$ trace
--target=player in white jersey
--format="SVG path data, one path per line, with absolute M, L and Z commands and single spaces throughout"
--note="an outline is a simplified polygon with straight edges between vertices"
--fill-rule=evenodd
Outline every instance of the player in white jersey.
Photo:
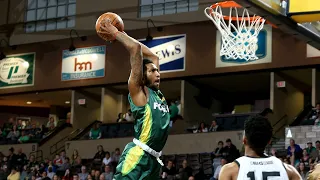
M 269 121 L 265 117 L 258 115 L 259 116 L 254 116 L 247 119 L 244 126 L 245 128 L 243 142 L 245 149 L 245 156 L 241 157 L 237 159 L 233 162 L 225 165 L 222 168 L 219 175 L 219 180 L 302 180 L 301 176 L 293 166 L 282 163 L 278 158 L 274 157 L 269 157 L 264 154 L 265 147 L 270 143 L 272 137 L 273 129 Z

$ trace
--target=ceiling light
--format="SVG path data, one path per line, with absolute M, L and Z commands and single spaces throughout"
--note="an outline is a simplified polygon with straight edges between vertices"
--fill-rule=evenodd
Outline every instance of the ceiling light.
M 32 102 L 30 101 L 25 102 L 28 104 L 32 104 Z
M 69 51 L 73 51 L 77 48 L 74 46 L 74 38 L 72 36 L 73 31 L 74 33 L 75 35 L 76 33 L 76 37 L 81 39 L 81 41 L 86 41 L 87 39 L 87 37 L 86 36 L 82 36 L 80 37 L 78 33 L 75 29 L 71 29 L 70 32 L 70 37 L 71 43 L 69 47 Z
M 150 23 L 151 21 L 151 25 L 152 24 L 154 28 L 156 28 L 158 32 L 160 32 L 164 30 L 162 29 L 164 28 L 155 26 L 154 22 L 150 19 L 148 19 L 147 22 L 147 29 L 148 33 L 146 37 L 146 41 L 152 41 L 153 39 L 153 38 L 150 33 L 149 21 Z
M 70 104 L 70 101 L 65 101 L 65 104 Z

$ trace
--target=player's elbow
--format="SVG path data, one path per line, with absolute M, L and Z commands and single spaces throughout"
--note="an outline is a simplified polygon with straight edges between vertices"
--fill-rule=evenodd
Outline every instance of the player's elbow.
M 136 42 L 132 44 L 130 48 L 130 52 L 131 54 L 135 54 L 141 52 L 141 50 L 142 48 L 140 43 Z

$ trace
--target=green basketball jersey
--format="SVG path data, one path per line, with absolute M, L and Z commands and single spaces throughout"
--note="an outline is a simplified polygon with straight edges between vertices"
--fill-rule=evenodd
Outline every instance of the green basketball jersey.
M 155 91 L 147 87 L 149 94 L 148 101 L 146 105 L 142 106 L 136 106 L 132 101 L 130 94 L 128 98 L 133 116 L 135 118 L 134 127 L 134 137 L 139 140 L 143 143 L 148 145 L 151 148 L 158 152 L 162 150 L 165 145 L 169 133 L 170 119 L 170 115 L 168 106 L 166 101 L 163 95 L 159 90 Z

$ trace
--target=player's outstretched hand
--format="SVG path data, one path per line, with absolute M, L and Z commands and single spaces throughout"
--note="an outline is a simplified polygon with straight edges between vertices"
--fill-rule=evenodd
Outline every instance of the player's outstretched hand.
M 111 23 L 109 19 L 105 21 L 100 22 L 103 24 L 101 24 L 101 28 L 103 31 L 99 33 L 103 33 L 107 38 L 106 40 L 111 41 L 115 40 L 115 36 L 118 31 L 118 30 L 115 26 L 114 27 Z

